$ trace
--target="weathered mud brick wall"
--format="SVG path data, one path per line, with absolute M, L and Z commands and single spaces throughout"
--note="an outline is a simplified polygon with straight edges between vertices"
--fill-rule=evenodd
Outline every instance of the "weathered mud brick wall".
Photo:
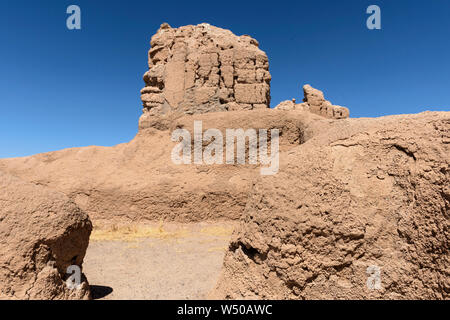
M 269 108 L 270 102 L 270 86 L 271 76 L 269 72 L 269 62 L 266 54 L 258 48 L 259 43 L 248 35 L 236 36 L 232 32 L 206 24 L 184 26 L 179 28 L 172 28 L 167 24 L 163 24 L 151 40 L 151 48 L 148 55 L 149 69 L 144 76 L 145 86 L 141 91 L 141 97 L 143 104 L 144 117 L 166 114 L 170 112 L 181 112 L 187 114 L 193 114 L 232 110 L 263 108 Z

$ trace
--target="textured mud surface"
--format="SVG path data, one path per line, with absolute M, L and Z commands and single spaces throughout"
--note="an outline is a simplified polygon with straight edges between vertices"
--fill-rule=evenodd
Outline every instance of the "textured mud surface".
M 18 178 L 0 171 L 0 299 L 88 299 L 90 294 L 87 280 L 82 276 L 80 290 L 69 290 L 64 282 L 67 277 L 66 271 L 69 266 L 74 265 L 81 267 L 88 243 L 92 226 L 88 216 L 63 194 L 45 187 L 26 182 Z

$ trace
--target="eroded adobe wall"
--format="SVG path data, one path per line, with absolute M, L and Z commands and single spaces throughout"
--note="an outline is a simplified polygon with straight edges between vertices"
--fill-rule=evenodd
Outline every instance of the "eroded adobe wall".
M 258 48 L 258 42 L 249 36 L 236 36 L 232 32 L 206 24 L 184 26 L 179 28 L 172 28 L 167 24 L 163 24 L 151 40 L 151 48 L 149 52 L 149 70 L 145 73 L 144 78 L 146 85 L 141 91 L 144 116 L 162 115 L 171 112 L 181 112 L 187 114 L 194 114 L 232 110 L 249 110 L 257 108 L 268 108 L 270 104 L 270 80 L 269 65 L 267 55 Z

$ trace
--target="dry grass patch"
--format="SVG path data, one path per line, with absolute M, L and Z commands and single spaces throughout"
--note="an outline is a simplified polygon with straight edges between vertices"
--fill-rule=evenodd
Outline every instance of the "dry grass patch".
M 107 226 L 96 225 L 95 224 L 89 240 L 96 241 L 123 241 L 128 242 L 137 241 L 141 239 L 148 238 L 168 240 L 183 238 L 189 236 L 191 232 L 186 228 L 166 228 L 162 221 L 157 225 L 135 224 L 119 225 L 115 224 Z

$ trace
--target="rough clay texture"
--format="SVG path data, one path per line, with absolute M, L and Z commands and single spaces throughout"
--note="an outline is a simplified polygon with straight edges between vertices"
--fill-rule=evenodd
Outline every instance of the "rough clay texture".
M 223 273 L 215 289 L 211 294 L 211 298 L 282 299 L 446 299 L 450 298 L 449 239 L 450 190 L 450 113 L 427 112 L 416 115 L 393 116 L 371 119 L 337 120 L 332 128 L 290 151 L 285 157 L 279 175 L 261 178 L 253 186 L 240 226 L 235 232 L 224 261 Z M 374 269 L 378 267 L 381 272 L 380 290 L 370 290 L 366 284 Z
M 257 108 L 268 108 L 270 104 L 270 77 L 268 59 L 265 53 L 258 48 L 258 42 L 248 35 L 238 36 L 229 31 L 206 24 L 184 26 L 179 28 L 172 28 L 167 24 L 163 24 L 151 40 L 151 48 L 149 52 L 149 70 L 145 73 L 144 78 L 146 85 L 141 91 L 141 98 L 144 106 L 142 118 L 174 112 L 193 114 L 232 110 L 249 110 Z
M 372 119 L 324 119 L 309 112 L 298 111 L 254 110 L 237 112 L 221 112 L 175 118 L 162 118 L 152 123 L 153 127 L 143 130 L 129 143 L 110 148 L 93 147 L 64 150 L 25 158 L 0 160 L 0 168 L 29 181 L 47 185 L 67 194 L 95 220 L 122 221 L 162 220 L 184 222 L 214 220 L 241 220 L 224 261 L 223 273 L 210 298 L 283 299 L 420 299 L 449 299 L 449 261 L 448 232 L 450 200 L 449 178 L 450 112 L 427 112 L 415 115 L 392 116 Z M 249 127 L 282 127 L 279 174 L 261 178 L 258 166 L 242 166 L 174 165 L 170 160 L 170 152 L 175 143 L 170 140 L 171 129 L 182 127 L 192 130 L 193 120 L 203 120 L 204 128 Z M 376 266 L 381 269 L 381 290 L 368 290 L 366 283 L 368 278 L 367 267 Z
M 309 111 L 318 115 L 322 116 L 326 118 L 335 119 L 344 119 L 349 117 L 349 112 L 348 108 L 340 106 L 332 105 L 330 101 L 325 100 L 323 92 L 319 90 L 313 88 L 309 85 L 305 85 L 303 88 L 304 97 L 303 102 L 304 103 L 296 104 L 295 99 L 291 100 L 284 101 L 275 107 L 275 109 L 282 110 L 298 110 Z
M 23 158 L 0 160 L 0 168 L 28 181 L 48 186 L 64 193 L 87 213 L 93 220 L 140 221 L 144 220 L 189 222 L 211 220 L 235 220 L 239 219 L 245 207 L 252 181 L 260 175 L 260 167 L 256 165 L 176 165 L 171 160 L 171 151 L 177 143 L 171 140 L 171 134 L 177 128 L 184 128 L 193 133 L 194 120 L 202 120 L 204 132 L 210 128 L 216 128 L 225 133 L 226 128 L 279 129 L 281 134 L 280 141 L 281 152 L 296 146 L 312 136 L 316 130 L 321 130 L 331 124 L 327 122 L 320 125 L 315 124 L 322 118 L 308 112 L 265 110 L 208 113 L 200 115 L 185 115 L 178 117 L 152 117 L 153 121 L 147 123 L 149 129 L 141 130 L 131 142 L 111 147 L 94 147 L 76 148 L 41 154 Z
M 69 290 L 64 281 L 67 277 L 66 272 L 68 266 L 74 265 L 82 266 L 83 259 L 89 242 L 89 237 L 92 227 L 88 216 L 63 194 L 44 187 L 26 182 L 0 171 L 0 299 L 88 299 L 90 295 L 89 287 L 84 275 L 79 289 Z

